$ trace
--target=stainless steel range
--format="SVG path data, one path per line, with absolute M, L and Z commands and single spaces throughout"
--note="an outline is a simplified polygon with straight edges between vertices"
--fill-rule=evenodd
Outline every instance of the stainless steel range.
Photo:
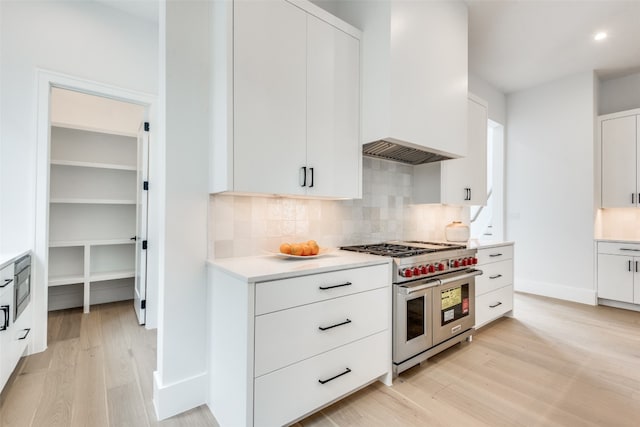
M 483 272 L 472 267 L 477 264 L 476 250 L 462 245 L 436 242 L 407 241 L 343 247 L 340 249 L 390 257 L 393 261 L 393 357 L 394 373 L 397 374 L 464 340 L 471 341 L 475 322 L 475 277 Z

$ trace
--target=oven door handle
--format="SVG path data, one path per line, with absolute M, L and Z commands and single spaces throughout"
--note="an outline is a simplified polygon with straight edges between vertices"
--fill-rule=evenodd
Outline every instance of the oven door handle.
M 468 279 L 483 274 L 482 270 L 474 269 L 470 270 L 466 270 L 464 274 L 456 275 L 451 277 L 440 279 L 439 280 L 441 285 L 445 285 L 459 281 Z
M 432 279 L 419 285 L 409 286 L 403 285 L 399 286 L 400 292 L 404 295 L 410 295 L 417 292 L 430 288 L 434 287 L 442 283 L 439 279 Z

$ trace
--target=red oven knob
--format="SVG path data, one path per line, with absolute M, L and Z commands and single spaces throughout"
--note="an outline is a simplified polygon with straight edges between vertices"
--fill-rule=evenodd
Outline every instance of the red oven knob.
M 416 267 L 414 267 L 413 270 L 413 275 L 415 276 L 419 276 L 421 272 L 420 268 Z
M 435 272 L 435 266 L 433 265 L 429 265 L 428 268 L 429 273 L 431 273 Z
M 455 260 L 454 262 L 453 260 L 453 267 L 456 268 L 460 266 L 460 262 L 459 260 Z
M 441 264 L 438 264 L 438 270 L 440 271 L 444 271 L 445 269 L 445 265 L 443 263 L 439 263 Z
M 428 273 L 428 269 L 427 266 L 421 266 L 421 274 L 426 274 Z
M 413 275 L 412 270 L 407 268 L 408 269 L 403 269 L 401 272 L 401 276 L 408 278 L 412 277 Z
M 462 259 L 462 266 L 467 266 L 469 264 L 469 260 L 467 258 L 463 258 L 465 259 Z
M 472 264 L 475 265 L 478 263 L 478 259 L 475 257 L 471 258 L 472 260 Z

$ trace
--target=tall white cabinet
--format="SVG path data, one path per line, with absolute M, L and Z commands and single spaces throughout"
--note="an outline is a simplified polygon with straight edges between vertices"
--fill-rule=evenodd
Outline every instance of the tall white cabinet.
M 640 207 L 640 202 L 640 156 L 638 150 L 638 144 L 640 140 L 640 131 L 639 126 L 640 109 L 611 114 L 599 117 L 601 149 L 601 207 L 606 208 L 629 207 Z
M 53 114 L 50 137 L 48 286 L 49 290 L 49 310 L 82 306 L 85 312 L 89 312 L 90 305 L 121 300 L 132 299 L 135 274 L 135 253 L 137 186 L 137 133 L 113 129 L 80 126 L 77 121 L 65 118 L 64 114 Z M 62 103 L 58 104 L 54 93 L 52 109 L 70 107 Z
M 309 2 L 275 0 L 262 2 L 216 2 L 213 7 L 213 20 L 218 42 L 214 47 L 214 99 L 213 103 L 214 137 L 212 155 L 211 192 L 259 193 L 338 198 L 359 197 L 361 192 L 360 99 L 360 32 Z

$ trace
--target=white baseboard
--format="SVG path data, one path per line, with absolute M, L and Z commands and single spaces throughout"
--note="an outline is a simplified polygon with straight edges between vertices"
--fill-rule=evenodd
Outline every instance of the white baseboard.
M 160 421 L 189 410 L 206 403 L 208 394 L 208 376 L 206 372 L 169 385 L 163 385 L 158 371 L 153 371 L 154 385 L 153 402 L 157 418 Z
M 543 282 L 534 281 L 520 278 L 515 278 L 514 283 L 514 290 L 516 291 L 554 298 L 569 301 L 591 305 L 597 305 L 597 294 L 595 289 L 584 289 L 566 286 L 555 283 Z

